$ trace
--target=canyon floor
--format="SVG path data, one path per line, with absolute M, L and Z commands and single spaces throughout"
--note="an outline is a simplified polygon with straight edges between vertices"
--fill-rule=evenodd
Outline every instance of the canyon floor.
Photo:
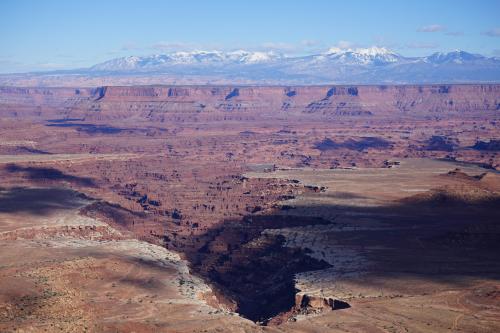
M 1 88 L 0 96 L 0 332 L 496 332 L 500 330 L 500 184 L 499 85 L 461 86 L 363 87 L 104 87 L 93 89 L 47 88 Z

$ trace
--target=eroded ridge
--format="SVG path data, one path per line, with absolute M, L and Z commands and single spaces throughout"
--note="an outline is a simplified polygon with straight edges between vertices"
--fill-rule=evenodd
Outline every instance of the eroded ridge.
M 497 220 L 500 182 L 498 176 L 498 85 L 421 86 L 340 86 L 290 87 L 189 86 L 107 87 L 89 89 L 7 88 L 0 89 L 0 248 L 0 329 L 114 332 L 281 331 L 381 331 L 396 327 L 409 331 L 458 331 L 489 332 L 498 330 L 499 232 Z

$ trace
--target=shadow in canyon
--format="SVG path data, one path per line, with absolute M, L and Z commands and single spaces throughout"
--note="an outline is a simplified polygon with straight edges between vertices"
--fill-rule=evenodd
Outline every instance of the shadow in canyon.
M 346 248 L 351 255 L 362 257 L 364 265 L 357 268 L 366 275 L 378 278 L 390 277 L 404 279 L 411 275 L 425 280 L 443 282 L 459 285 L 471 278 L 485 278 L 500 279 L 500 263 L 497 258 L 500 247 L 500 225 L 497 220 L 500 215 L 500 199 L 496 196 L 472 200 L 442 193 L 430 197 L 405 199 L 386 206 L 368 207 L 341 205 L 330 205 L 310 206 L 288 205 L 286 209 L 275 208 L 269 211 L 250 214 L 240 219 L 230 219 L 203 230 L 181 219 L 177 222 L 188 231 L 179 235 L 179 224 L 160 226 L 148 220 L 147 214 L 135 212 L 100 201 L 82 209 L 82 214 L 94 217 L 135 234 L 139 239 L 161 245 L 181 253 L 189 261 L 192 272 L 211 284 L 220 302 L 244 317 L 264 324 L 278 315 L 297 309 L 295 275 L 299 273 L 330 268 L 340 272 L 346 271 L 341 260 L 334 268 L 328 261 L 311 257 L 312 251 L 332 249 L 341 258 Z M 299 247 L 285 247 L 286 239 L 279 231 L 290 227 L 297 237 L 306 236 L 314 232 L 321 234 L 321 244 L 311 244 L 306 241 Z M 15 200 L 2 198 L 1 208 Z M 276 229 L 272 233 L 262 231 Z
M 79 131 L 84 132 L 88 134 L 116 134 L 121 132 L 126 129 L 110 126 L 104 125 L 100 125 L 81 123 L 74 123 L 59 122 L 55 123 L 46 124 L 45 126 L 52 127 L 72 127 Z
M 314 148 L 319 150 L 323 152 L 324 151 L 340 149 L 346 149 L 358 151 L 363 151 L 369 148 L 384 149 L 389 149 L 393 147 L 393 143 L 382 138 L 376 137 L 361 137 L 357 140 L 351 138 L 343 142 L 336 142 L 329 138 L 325 138 L 325 139 L 319 142 L 315 143 Z
M 450 197 L 441 197 L 437 202 L 435 197 L 427 201 L 403 201 L 384 207 L 359 207 L 331 205 L 294 207 L 264 215 L 249 215 L 240 220 L 226 221 L 196 237 L 197 241 L 166 235 L 166 247 L 184 253 L 195 273 L 203 277 L 237 305 L 234 310 L 250 320 L 266 323 L 270 318 L 295 308 L 295 292 L 294 274 L 331 267 L 328 262 L 307 256 L 312 250 L 306 247 L 298 248 L 284 247 L 285 237 L 278 234 L 261 233 L 266 229 L 277 229 L 298 227 L 295 232 L 308 234 L 308 228 L 321 225 L 321 234 L 329 240 L 317 246 L 349 249 L 365 259 L 368 264 L 359 269 L 371 275 L 381 277 L 387 276 L 403 278 L 409 274 L 419 276 L 425 279 L 450 283 L 461 283 L 469 278 L 489 278 L 500 279 L 500 264 L 497 259 L 497 254 L 500 249 L 500 225 L 496 222 L 500 212 L 500 200 L 496 198 L 471 202 Z M 331 219 L 313 217 L 320 211 L 336 217 Z M 367 219 L 379 221 L 377 227 L 366 223 Z M 335 270 L 342 271 L 344 267 L 334 267 Z
M 88 187 L 95 187 L 96 185 L 93 179 L 88 177 L 83 177 L 66 174 L 59 170 L 54 168 L 30 167 L 25 167 L 14 164 L 10 164 L 5 167 L 5 170 L 10 173 L 23 173 L 25 177 L 31 180 L 36 181 L 66 181 L 78 185 Z
M 28 213 L 34 215 L 47 215 L 56 210 L 65 210 L 79 208 L 82 204 L 83 196 L 73 190 L 60 188 L 32 188 L 16 187 L 14 188 L 4 189 L 0 188 L 0 213 Z

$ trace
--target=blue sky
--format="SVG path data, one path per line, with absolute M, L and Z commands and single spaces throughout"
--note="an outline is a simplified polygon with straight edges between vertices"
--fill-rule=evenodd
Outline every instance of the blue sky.
M 322 52 L 331 47 L 351 48 L 374 46 L 384 46 L 404 55 L 426 55 L 434 52 L 458 49 L 490 56 L 500 56 L 500 0 L 376 0 L 339 1 L 333 0 L 288 0 L 206 1 L 182 0 L 171 1 L 125 0 L 118 1 L 36 0 L 0 0 L 0 69 L 1 73 L 86 67 L 112 58 L 129 55 L 145 55 L 179 50 L 212 49 L 230 50 L 234 49 L 273 50 L 290 54 L 304 54 Z

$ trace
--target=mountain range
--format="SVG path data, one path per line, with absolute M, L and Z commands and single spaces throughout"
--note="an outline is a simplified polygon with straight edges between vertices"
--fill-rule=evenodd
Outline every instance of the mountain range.
M 436 53 L 422 57 L 406 57 L 385 48 L 372 47 L 344 50 L 333 48 L 324 53 L 301 56 L 289 56 L 275 52 L 262 52 L 241 50 L 228 52 L 211 51 L 176 52 L 147 56 L 131 56 L 113 59 L 84 69 L 40 73 L 32 75 L 46 78 L 49 75 L 75 75 L 93 78 L 106 77 L 108 80 L 119 77 L 122 82 L 133 82 L 138 77 L 155 77 L 154 83 L 227 83 L 270 84 L 396 84 L 500 82 L 500 58 L 488 57 L 459 50 L 446 53 Z M 0 77 L 0 85 L 5 81 L 5 77 Z M 129 77 L 128 81 L 123 81 L 125 77 Z

